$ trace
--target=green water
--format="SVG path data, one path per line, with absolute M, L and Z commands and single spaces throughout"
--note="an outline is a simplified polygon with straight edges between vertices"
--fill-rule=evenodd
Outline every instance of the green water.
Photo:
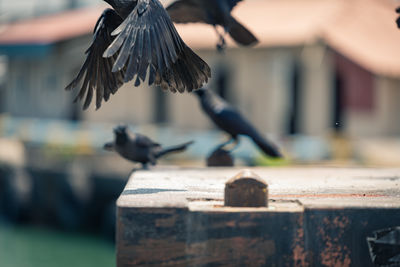
M 0 266 L 3 267 L 90 267 L 110 267 L 115 266 L 115 254 L 114 245 L 102 239 L 88 235 L 74 234 L 63 232 L 28 226 L 8 226 L 0 224 Z

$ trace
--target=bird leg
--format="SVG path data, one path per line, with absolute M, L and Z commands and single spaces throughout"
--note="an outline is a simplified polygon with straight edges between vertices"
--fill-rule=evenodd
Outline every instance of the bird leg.
M 239 138 L 237 137 L 233 137 L 235 138 L 231 138 L 234 140 L 234 144 L 236 145 L 232 146 L 234 147 L 229 150 L 229 152 L 231 152 L 238 147 L 239 143 Z
M 148 170 L 149 168 L 148 169 L 148 164 L 146 163 L 142 163 L 142 170 Z
M 236 149 L 239 144 L 239 140 L 238 136 L 235 137 L 231 137 L 228 141 L 221 144 L 217 147 L 217 149 L 221 149 L 228 145 L 229 144 L 233 142 L 234 142 L 234 146 L 230 149 L 226 151 L 232 152 L 235 148 Z
M 235 138 L 233 137 L 232 136 L 229 140 L 219 145 L 218 145 L 217 149 L 221 149 L 225 147 L 227 145 L 233 142 L 234 140 L 235 142 Z
M 219 52 L 223 52 L 226 47 L 226 44 L 224 36 L 219 32 L 216 26 L 214 26 L 214 28 L 216 32 L 218 37 L 219 37 L 219 41 L 216 46 L 218 51 Z

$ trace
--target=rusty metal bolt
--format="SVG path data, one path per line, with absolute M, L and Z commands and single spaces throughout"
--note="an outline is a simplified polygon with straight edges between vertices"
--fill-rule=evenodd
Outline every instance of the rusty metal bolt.
M 263 180 L 256 174 L 249 170 L 244 170 L 226 182 L 225 187 L 224 205 L 234 207 L 268 207 L 268 187 L 267 183 Z

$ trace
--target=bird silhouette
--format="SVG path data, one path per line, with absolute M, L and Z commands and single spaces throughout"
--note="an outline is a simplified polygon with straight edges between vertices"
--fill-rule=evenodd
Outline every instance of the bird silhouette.
M 244 135 L 250 137 L 259 148 L 266 154 L 272 157 L 282 157 L 282 156 L 277 147 L 261 135 L 251 124 L 248 120 L 244 118 L 238 110 L 211 91 L 211 90 L 202 88 L 193 92 L 199 97 L 202 109 L 215 124 L 222 130 L 229 134 L 231 137 L 228 141 L 220 145 L 221 148 L 233 141 L 236 143 L 235 147 L 239 144 L 239 135 Z
M 124 158 L 128 160 L 133 162 L 137 162 L 141 163 L 143 168 L 147 168 L 148 163 L 155 165 L 160 157 L 173 152 L 180 152 L 186 150 L 187 147 L 193 143 L 193 141 L 188 142 L 178 145 L 164 148 L 159 144 L 151 140 L 151 139 L 144 135 L 136 133 L 132 135 L 128 134 L 126 126 L 119 126 L 114 129 L 114 134 L 115 136 L 114 141 L 106 143 L 104 146 L 104 150 L 113 151 L 117 153 Z
M 166 9 L 174 22 L 179 23 L 200 22 L 213 25 L 216 32 L 219 37 L 219 42 L 217 45 L 218 50 L 222 50 L 225 48 L 226 44 L 223 34 L 219 33 L 216 26 L 219 25 L 223 27 L 225 33 L 229 33 L 232 38 L 238 43 L 246 46 L 255 44 L 258 42 L 257 38 L 231 15 L 232 10 L 240 0 L 176 0 L 167 6 Z
M 111 94 L 115 94 L 124 83 L 134 80 L 134 85 L 138 86 L 147 79 L 149 85 L 156 84 L 163 89 L 181 93 L 199 88 L 207 82 L 211 74 L 209 66 L 185 44 L 177 32 L 167 12 L 158 0 L 105 0 L 114 9 L 106 9 L 102 14 L 95 25 L 92 42 L 86 53 L 86 59 L 78 74 L 66 88 L 68 91 L 79 87 L 79 92 L 75 101 L 84 99 L 83 109 L 87 109 L 95 94 L 96 100 L 96 109 L 100 108 L 103 100 L 107 102 Z

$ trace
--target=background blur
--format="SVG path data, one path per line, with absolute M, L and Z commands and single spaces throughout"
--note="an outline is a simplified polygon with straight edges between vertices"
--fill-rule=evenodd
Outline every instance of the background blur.
M 102 150 L 103 144 L 113 138 L 112 128 L 121 123 L 128 123 L 132 132 L 138 131 L 163 144 L 169 145 L 193 139 L 197 142 L 185 153 L 170 156 L 160 161 L 160 165 L 204 166 L 205 158 L 213 148 L 227 137 L 216 129 L 202 112 L 195 95 L 165 93 L 158 88 L 142 86 L 137 88 L 128 83 L 96 112 L 93 105 L 88 111 L 81 111 L 82 103 L 72 103 L 77 92 L 67 92 L 63 89 L 77 73 L 84 60 L 84 53 L 91 41 L 94 24 L 106 5 L 101 0 L 0 0 L 0 266 L 112 266 L 114 262 L 113 240 L 115 203 L 134 165 Z M 339 166 L 400 166 L 400 33 L 396 26 L 394 9 L 400 2 L 392 0 L 245 0 L 235 8 L 233 14 L 257 36 L 260 42 L 255 48 L 237 47 L 228 36 L 228 48 L 224 54 L 216 54 L 217 37 L 212 27 L 194 24 L 176 26 L 182 37 L 212 68 L 212 79 L 208 86 L 238 108 L 265 135 L 281 147 L 286 159 L 277 161 L 265 158 L 246 138 L 242 138 L 239 148 L 234 151 L 236 165 L 266 165 L 325 164 Z

